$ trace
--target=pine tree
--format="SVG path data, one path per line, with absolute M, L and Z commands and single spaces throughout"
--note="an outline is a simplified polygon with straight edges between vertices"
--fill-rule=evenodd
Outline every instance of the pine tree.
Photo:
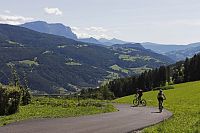
M 188 82 L 190 79 L 190 73 L 189 69 L 190 65 L 190 62 L 188 58 L 187 57 L 184 63 L 184 82 Z

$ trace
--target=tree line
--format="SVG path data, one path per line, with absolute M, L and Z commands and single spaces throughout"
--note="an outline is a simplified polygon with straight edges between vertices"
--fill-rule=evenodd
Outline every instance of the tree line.
M 175 64 L 167 66 L 161 66 L 158 68 L 152 70 L 146 71 L 142 73 L 138 76 L 134 76 L 125 78 L 116 79 L 112 81 L 111 81 L 102 87 L 106 87 L 112 92 L 113 92 L 115 97 L 120 97 L 133 94 L 137 92 L 137 88 L 142 89 L 144 90 L 142 91 L 149 91 L 154 89 L 157 87 L 162 87 L 167 85 L 180 83 L 192 81 L 200 80 L 200 54 L 196 54 L 198 55 L 194 55 L 191 59 L 187 58 L 185 59 L 187 60 L 178 62 Z

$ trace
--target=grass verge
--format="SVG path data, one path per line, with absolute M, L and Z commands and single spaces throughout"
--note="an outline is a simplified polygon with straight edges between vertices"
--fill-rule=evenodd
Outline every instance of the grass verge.
M 195 81 L 197 82 L 191 82 L 180 84 L 174 85 L 175 89 L 169 90 L 164 90 L 165 96 L 166 94 L 167 99 L 164 103 L 164 107 L 173 113 L 173 118 L 156 125 L 151 127 L 149 127 L 143 130 L 144 133 L 200 133 L 200 81 Z M 158 106 L 157 100 L 156 98 L 158 91 L 152 91 L 150 92 L 144 93 L 144 94 L 143 98 L 147 100 L 147 105 L 150 106 Z M 115 102 L 120 103 L 128 103 L 132 104 L 133 96 L 127 96 L 115 100 Z

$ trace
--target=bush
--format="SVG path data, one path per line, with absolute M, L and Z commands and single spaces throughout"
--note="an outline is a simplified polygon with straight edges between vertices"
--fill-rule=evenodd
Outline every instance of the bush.
M 114 96 L 113 92 L 111 92 L 107 86 L 101 86 L 100 89 L 100 93 L 103 101 L 104 100 L 110 100 L 114 99 Z
M 77 106 L 80 106 L 85 107 L 89 106 L 102 107 L 103 105 L 103 103 L 99 101 L 93 100 L 89 99 L 91 100 L 82 100 L 78 102 Z
M 29 89 L 21 88 L 22 92 L 21 105 L 26 105 L 30 104 L 31 100 L 31 95 L 29 91 L 27 90 Z
M 19 107 L 20 99 L 21 95 L 20 88 L 15 86 L 6 86 L 0 85 L 0 115 L 9 115 L 14 113 L 18 111 Z
M 159 89 L 165 90 L 174 89 L 174 86 L 170 85 L 166 86 L 160 87 L 157 87 L 152 90 L 161 90 Z
M 67 108 L 84 107 L 92 106 L 99 107 L 103 107 L 104 105 L 104 103 L 102 101 L 98 100 L 89 99 L 85 100 L 81 100 L 75 99 L 77 100 L 71 100 L 59 98 L 55 98 L 39 97 L 34 97 L 34 100 L 33 98 L 32 104 L 34 104 L 38 106 L 42 105 L 43 106 L 59 107 Z
M 79 97 L 83 98 L 81 99 L 85 99 L 89 98 L 92 99 L 107 100 L 113 100 L 115 98 L 114 93 L 110 91 L 107 85 L 103 86 L 101 86 L 101 87 L 97 89 L 98 88 L 94 89 L 90 89 L 92 88 L 86 89 L 82 89 Z

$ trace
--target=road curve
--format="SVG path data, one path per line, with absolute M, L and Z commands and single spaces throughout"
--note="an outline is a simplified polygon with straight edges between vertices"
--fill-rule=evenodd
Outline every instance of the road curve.
M 158 109 L 157 108 L 147 107 L 132 107 L 129 105 L 116 105 L 116 107 L 120 110 L 117 112 L 109 113 L 87 116 L 64 118 L 43 119 L 27 120 L 10 124 L 6 125 L 7 126 L 0 127 L 0 133 L 125 133 L 135 131 L 143 128 L 160 122 L 172 116 L 172 113 L 164 109 L 162 113 L 158 113 Z

